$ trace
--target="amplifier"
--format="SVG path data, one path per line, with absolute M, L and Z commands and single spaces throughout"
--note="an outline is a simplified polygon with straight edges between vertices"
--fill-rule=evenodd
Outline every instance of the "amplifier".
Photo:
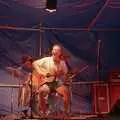
M 110 81 L 116 82 L 120 82 L 120 72 L 112 72 L 110 75 Z
M 96 84 L 98 85 L 93 85 L 93 92 L 92 90 L 93 95 L 92 93 L 93 97 L 91 98 L 93 98 L 92 100 L 92 104 L 93 110 L 92 108 L 93 111 L 92 112 L 96 114 L 99 113 L 100 114 L 104 113 L 108 113 L 110 111 L 109 98 L 110 100 L 109 95 L 109 93 L 108 84 Z

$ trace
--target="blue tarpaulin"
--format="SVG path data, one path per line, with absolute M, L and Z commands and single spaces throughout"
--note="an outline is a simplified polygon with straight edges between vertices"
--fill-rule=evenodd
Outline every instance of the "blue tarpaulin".
M 113 69 L 118 69 L 120 65 L 120 58 L 119 54 L 120 50 L 120 40 L 119 42 L 120 34 L 119 36 L 120 28 L 120 16 L 119 12 L 120 8 L 120 0 L 58 0 L 57 5 L 57 12 L 50 13 L 43 8 L 41 8 L 42 0 L 0 0 L 0 84 L 9 84 L 11 85 L 20 83 L 18 79 L 14 80 L 7 72 L 5 68 L 7 66 L 12 66 L 19 67 L 21 64 L 21 56 L 26 55 L 30 55 L 39 58 L 49 53 L 52 45 L 56 43 L 60 43 L 63 47 L 66 53 L 69 54 L 70 58 L 68 62 L 70 65 L 71 69 L 78 68 L 79 72 L 74 79 L 74 80 L 78 82 L 83 81 L 93 81 L 97 80 L 97 76 L 96 66 L 98 62 L 97 60 L 99 59 L 99 80 L 109 80 L 109 72 Z M 88 86 L 78 87 L 77 94 L 74 85 L 73 87 L 73 92 L 74 96 L 73 103 L 73 111 L 77 111 L 88 112 L 92 111 L 92 99 L 91 95 L 92 91 Z M 11 90 L 7 88 L 0 88 L 0 95 L 3 96 L 0 100 L 0 112 L 10 112 L 11 103 L 9 99 L 12 97 L 8 94 Z M 14 95 L 18 97 L 18 90 L 14 89 Z M 15 96 L 14 100 L 16 103 L 14 107 L 16 110 L 17 106 L 17 100 Z M 98 54 L 98 46 L 99 48 L 99 57 Z

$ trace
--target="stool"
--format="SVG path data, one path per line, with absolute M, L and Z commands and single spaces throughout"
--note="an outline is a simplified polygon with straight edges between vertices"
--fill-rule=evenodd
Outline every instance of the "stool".
M 58 112 L 62 111 L 60 109 L 60 95 L 59 94 L 55 92 L 56 93 L 52 93 L 51 96 L 49 96 L 48 100 L 49 108 L 48 108 L 53 115 L 55 113 L 56 117 L 58 114 Z

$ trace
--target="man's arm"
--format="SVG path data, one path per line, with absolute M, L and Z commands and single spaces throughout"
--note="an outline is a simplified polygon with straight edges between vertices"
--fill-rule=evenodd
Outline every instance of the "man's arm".
M 68 73 L 67 75 L 68 71 L 68 68 L 64 60 L 62 64 L 63 69 L 63 73 L 64 79 L 66 82 L 68 79 Z
M 67 74 L 68 73 L 68 69 L 66 63 L 63 61 L 62 65 L 64 74 Z

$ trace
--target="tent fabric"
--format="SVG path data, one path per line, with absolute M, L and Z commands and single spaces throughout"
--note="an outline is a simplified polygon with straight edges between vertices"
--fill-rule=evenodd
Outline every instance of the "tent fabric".
M 21 57 L 26 54 L 39 58 L 49 54 L 51 46 L 56 43 L 60 43 L 65 51 L 71 58 L 67 60 L 71 68 L 72 69 L 76 68 L 79 70 L 73 81 L 77 82 L 86 81 L 93 81 L 97 80 L 97 73 L 96 66 L 99 62 L 99 80 L 109 81 L 109 72 L 113 69 L 119 68 L 120 64 L 120 59 L 119 52 L 120 50 L 119 43 L 120 34 L 119 36 L 120 24 L 119 22 L 120 18 L 119 12 L 120 6 L 120 0 L 58 0 L 57 5 L 57 11 L 53 13 L 47 12 L 44 8 L 40 8 L 41 2 L 43 0 L 0 0 L 0 62 L 0 83 L 9 84 L 19 84 L 19 79 L 12 79 L 10 75 L 7 72 L 5 68 L 7 66 L 17 67 L 21 66 Z M 73 94 L 72 107 L 73 112 L 92 112 L 92 90 L 90 86 L 75 85 L 72 89 Z M 0 95 L 3 96 L 0 100 L 0 113 L 9 113 L 11 110 L 11 88 L 0 88 Z M 18 91 L 16 88 L 14 91 L 14 102 L 15 100 L 14 108 L 17 109 L 17 101 Z M 76 88 L 79 90 L 76 93 Z M 98 49 L 99 51 L 99 57 L 98 54 Z
M 5 0 L 0 0 L 1 11 L 0 14 L 1 17 L 0 22 L 1 20 L 0 25 L 14 26 L 21 27 L 34 27 L 32 26 L 37 25 L 41 22 L 42 22 L 44 26 L 50 27 L 75 28 L 88 28 L 92 21 L 95 19 L 94 23 L 91 27 L 91 29 L 98 28 L 117 28 L 120 26 L 118 20 L 119 22 L 120 17 L 119 16 L 119 0 L 93 0 L 79 0 L 81 1 L 75 0 L 68 0 L 70 1 L 64 0 L 58 0 L 57 11 L 54 13 L 49 13 L 43 9 L 42 9 L 37 6 L 40 6 L 40 1 L 38 0 L 34 1 L 30 0 L 9 0 L 3 1 Z M 114 13 L 114 17 L 110 15 Z M 28 21 L 29 19 L 29 23 Z

